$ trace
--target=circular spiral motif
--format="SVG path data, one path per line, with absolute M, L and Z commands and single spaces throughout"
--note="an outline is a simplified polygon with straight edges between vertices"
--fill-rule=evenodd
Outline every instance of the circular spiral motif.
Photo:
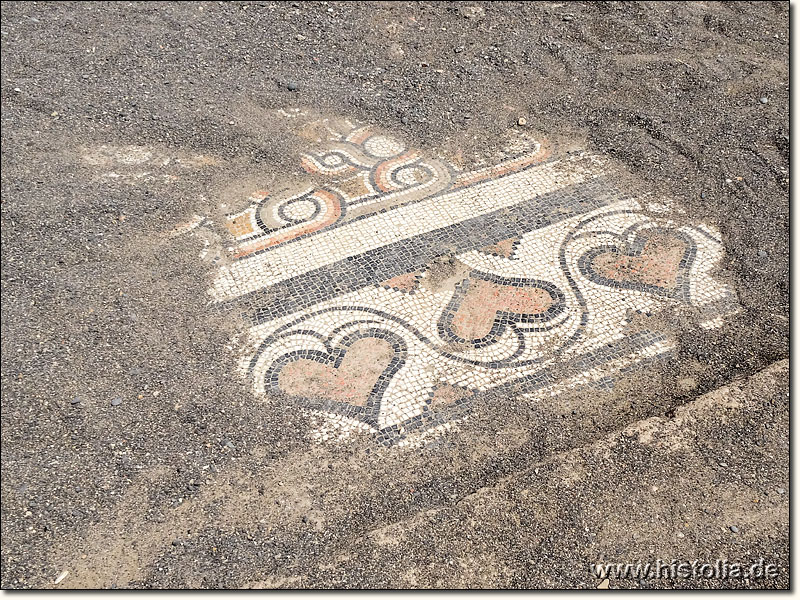
M 415 165 L 398 169 L 393 175 L 393 179 L 398 183 L 404 186 L 414 186 L 429 181 L 433 176 L 430 170 L 419 165 Z
M 320 212 L 321 208 L 319 204 L 309 197 L 294 199 L 278 206 L 278 214 L 280 218 L 288 222 L 295 223 L 303 222 L 311 220 Z
M 322 162 L 329 167 L 337 167 L 342 165 L 346 162 L 341 155 L 334 153 L 328 153 L 322 158 Z
M 396 156 L 402 153 L 406 149 L 403 145 L 394 139 L 384 136 L 377 135 L 371 137 L 364 142 L 363 146 L 365 151 L 372 156 L 380 158 L 388 158 Z

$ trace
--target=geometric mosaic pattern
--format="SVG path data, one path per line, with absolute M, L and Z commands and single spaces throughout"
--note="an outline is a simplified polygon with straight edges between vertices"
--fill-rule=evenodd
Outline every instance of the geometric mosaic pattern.
M 561 156 L 545 142 L 523 140 L 498 164 L 466 172 L 369 128 L 327 119 L 308 121 L 293 111 L 298 129 L 316 148 L 302 157 L 302 165 L 320 184 L 306 189 L 255 193 L 245 210 L 226 216 L 225 235 L 234 245 L 213 254 L 220 268 L 210 293 L 217 308 L 243 313 L 250 323 L 242 367 L 256 394 L 279 394 L 289 405 L 302 407 L 319 417 L 319 439 L 343 438 L 355 431 L 366 432 L 384 445 L 416 444 L 464 419 L 476 402 L 512 386 L 523 402 L 586 384 L 609 385 L 615 375 L 671 352 L 670 338 L 634 315 L 650 315 L 667 306 L 691 310 L 707 328 L 715 327 L 739 306 L 730 288 L 711 276 L 723 253 L 718 231 L 704 225 L 683 223 L 667 205 L 621 192 L 607 176 L 600 158 L 575 152 Z M 190 227 L 210 239 L 223 235 L 199 217 Z

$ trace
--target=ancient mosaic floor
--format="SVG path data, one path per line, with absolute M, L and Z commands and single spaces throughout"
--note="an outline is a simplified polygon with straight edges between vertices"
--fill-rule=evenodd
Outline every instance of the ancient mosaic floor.
M 221 223 L 199 216 L 177 228 L 175 233 L 195 235 L 206 241 L 203 256 L 219 266 L 210 294 L 215 308 L 245 315 L 250 324 L 244 344 L 241 373 L 251 381 L 254 395 L 277 394 L 285 403 L 313 412 L 317 438 L 332 443 L 362 432 L 384 445 L 416 445 L 468 418 L 470 408 L 491 394 L 513 389 L 523 403 L 589 384 L 608 388 L 621 373 L 667 356 L 675 346 L 668 333 L 641 324 L 666 306 L 712 329 L 738 308 L 732 290 L 712 276 L 723 252 L 719 232 L 703 223 L 689 223 L 659 194 L 632 195 L 618 190 L 601 157 L 579 152 L 561 152 L 544 142 L 517 136 L 501 161 L 468 172 L 443 159 L 425 154 L 382 132 L 344 120 L 314 119 L 297 110 L 281 112 L 310 144 L 301 165 L 314 179 L 314 186 L 256 192 Z

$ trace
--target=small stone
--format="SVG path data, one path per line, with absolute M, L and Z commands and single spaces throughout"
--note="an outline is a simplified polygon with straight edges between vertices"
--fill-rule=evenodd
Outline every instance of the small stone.
M 566 22 L 570 22 L 574 20 L 574 15 L 570 14 L 564 14 L 566 15 L 562 15 L 562 20 Z
M 527 120 L 523 117 L 520 117 L 517 122 L 517 123 L 519 126 L 523 126 L 527 124 Z
M 733 182 L 733 180 L 729 178 L 726 178 L 725 181 L 725 183 L 729 184 Z
M 477 6 L 462 6 L 460 9 L 460 14 L 466 18 L 475 18 L 484 15 L 484 8 Z
M 739 531 L 739 529 L 737 526 L 733 525 L 732 524 L 729 528 L 731 532 L 736 533 L 740 532 Z
M 233 125 L 236 123 L 233 121 L 229 121 L 229 125 Z
M 400 120 L 403 125 L 407 125 L 408 123 L 409 122 L 407 117 L 403 116 Z
M 707 196 L 706 192 L 701 192 L 700 197 L 702 198 L 700 199 L 705 199 Z
M 781 487 L 776 489 L 777 493 L 782 495 L 783 494 L 785 493 L 785 489 Z
M 121 404 L 122 402 L 122 398 L 120 397 L 116 397 L 111 400 L 111 405 L 113 406 L 117 406 Z
M 78 404 L 83 400 L 78 396 L 76 396 L 70 400 L 71 404 L 74 405 Z
M 306 36 L 305 36 L 301 34 L 297 34 L 295 39 L 298 41 L 302 41 L 306 40 Z
M 65 570 L 58 575 L 59 576 L 55 579 L 54 584 L 56 585 L 60 583 L 62 581 L 68 576 L 69 572 Z
M 683 538 L 685 537 L 683 533 L 678 533 L 677 536 L 679 538 Z
M 298 85 L 295 81 L 291 81 L 289 82 L 288 82 L 286 88 L 290 91 L 295 91 L 298 89 Z
M 767 104 L 769 101 L 770 100 L 766 97 L 761 97 L 759 100 L 760 103 L 763 104 Z
M 456 54 L 460 53 L 464 51 L 464 47 L 463 46 L 459 46 L 454 49 L 454 51 Z
M 763 258 L 768 256 L 768 252 L 762 249 L 758 251 L 758 255 Z
M 19 93 L 21 92 L 21 89 L 17 87 L 15 89 L 14 87 L 14 92 Z
M 302 519 L 302 521 L 304 524 L 308 522 L 308 518 L 307 516 L 303 516 Z

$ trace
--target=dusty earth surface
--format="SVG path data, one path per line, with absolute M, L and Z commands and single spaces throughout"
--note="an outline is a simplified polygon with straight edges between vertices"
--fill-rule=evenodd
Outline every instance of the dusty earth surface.
M 789 95 L 789 3 L 163 3 L 6 3 L 2 21 L 2 587 L 788 587 Z M 691 216 L 720 229 L 727 255 L 716 276 L 733 286 L 742 309 L 715 331 L 662 315 L 679 349 L 672 361 L 629 376 L 609 391 L 575 391 L 536 407 L 506 396 L 477 409 L 458 431 L 411 453 L 378 449 L 367 439 L 340 446 L 311 443 L 307 419 L 275 398 L 257 402 L 236 372 L 231 340 L 243 327 L 237 316 L 206 307 L 212 267 L 198 259 L 197 242 L 165 235 L 193 214 L 210 214 L 256 184 L 298 172 L 298 142 L 269 115 L 292 106 L 377 124 L 425 149 L 469 160 L 491 154 L 503 133 L 519 127 L 607 156 L 621 176 L 674 199 Z M 591 563 L 659 560 L 775 562 L 779 575 L 772 579 L 600 579 L 590 572 Z

